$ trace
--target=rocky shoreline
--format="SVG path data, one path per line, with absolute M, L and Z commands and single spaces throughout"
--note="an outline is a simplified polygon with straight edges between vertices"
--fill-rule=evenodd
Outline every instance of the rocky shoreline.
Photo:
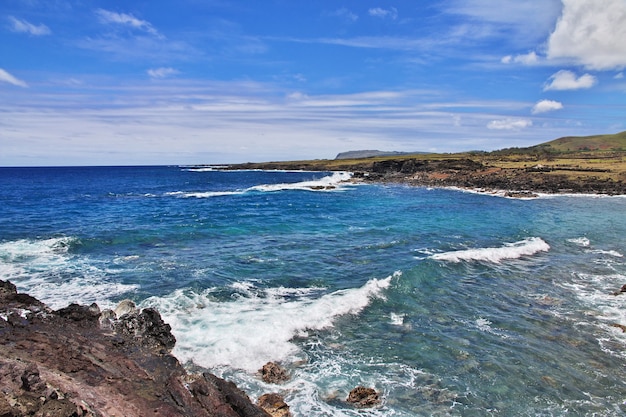
M 414 186 L 435 187 L 453 187 L 490 193 L 497 193 L 510 197 L 534 198 L 539 194 L 581 194 L 626 195 L 626 173 L 621 168 L 620 162 L 614 163 L 615 169 L 591 166 L 589 161 L 573 165 L 569 159 L 566 163 L 533 159 L 515 160 L 513 164 L 501 158 L 489 157 L 464 158 L 460 157 L 430 158 L 422 156 L 413 158 L 402 158 L 364 159 L 348 161 L 325 160 L 284 162 L 252 163 L 231 165 L 223 169 L 235 170 L 246 169 L 280 170 L 343 171 L 349 171 L 354 173 L 353 181 L 377 183 L 396 183 Z
M 626 184 L 623 180 L 614 181 L 588 175 L 575 178 L 562 174 L 566 170 L 536 165 L 525 168 L 505 168 L 489 166 L 469 159 L 455 159 L 439 161 L 408 160 L 390 160 L 374 162 L 370 171 L 356 172 L 355 176 L 366 181 L 403 183 L 408 185 L 438 187 L 455 187 L 489 192 L 502 191 L 509 197 L 534 197 L 537 193 L 554 194 L 593 194 L 622 195 L 626 194 Z
M 262 394 L 255 403 L 234 384 L 207 372 L 189 373 L 171 353 L 176 341 L 169 327 L 154 308 L 137 309 L 131 300 L 123 300 L 115 310 L 101 310 L 95 303 L 89 306 L 73 304 L 58 310 L 52 310 L 43 303 L 28 294 L 18 293 L 14 283 L 0 280 L 0 417 L 36 416 L 41 417 L 143 417 L 151 415 L 173 417 L 292 417 L 290 410 L 280 393 Z M 359 386 L 351 391 L 345 402 L 357 408 L 376 407 L 382 403 L 375 389 Z M 290 379 L 289 373 L 281 365 L 271 362 L 259 369 L 259 377 L 268 384 L 282 384 Z
M 97 305 L 85 306 L 73 304 L 55 312 L 33 297 L 18 292 L 12 283 L 0 280 L 0 417 L 32 416 L 65 417 L 94 416 L 142 417 L 149 416 L 266 417 L 271 415 L 254 403 L 232 383 L 208 373 L 193 375 L 187 372 L 170 352 L 175 343 L 175 339 L 157 311 L 149 308 L 139 311 L 129 302 L 116 312 L 108 310 L 101 311 Z

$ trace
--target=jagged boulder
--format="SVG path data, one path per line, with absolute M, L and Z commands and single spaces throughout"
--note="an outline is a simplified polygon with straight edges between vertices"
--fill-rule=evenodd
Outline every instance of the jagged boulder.
M 277 384 L 281 383 L 285 381 L 289 380 L 289 376 L 285 368 L 276 363 L 272 362 L 267 362 L 259 371 L 264 382 L 268 383 Z
M 379 395 L 373 388 L 358 386 L 351 391 L 346 401 L 356 407 L 361 408 L 367 408 L 376 406 L 380 404 L 380 400 Z
M 152 308 L 147 308 L 138 313 L 123 314 L 113 325 L 116 332 L 133 340 L 144 346 L 158 351 L 163 350 L 170 352 L 175 345 L 176 340 L 171 331 L 171 326 L 163 321 L 158 311 Z
M 257 401 L 257 405 L 260 407 L 273 417 L 291 417 L 289 406 L 285 403 L 284 399 L 280 394 L 276 393 L 269 393 L 261 396 Z

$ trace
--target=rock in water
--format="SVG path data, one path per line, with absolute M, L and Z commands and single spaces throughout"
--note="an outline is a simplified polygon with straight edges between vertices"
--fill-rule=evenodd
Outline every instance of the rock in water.
M 276 384 L 289 380 L 289 377 L 286 370 L 278 364 L 273 362 L 268 362 L 259 371 L 264 382 Z
M 260 397 L 257 402 L 257 405 L 267 412 L 273 417 L 292 417 L 288 406 L 285 402 L 282 396 L 276 393 L 272 393 L 268 394 L 265 394 Z
M 352 404 L 357 407 L 362 408 L 373 407 L 380 404 L 380 400 L 378 394 L 374 389 L 361 386 L 355 388 L 350 392 L 348 397 L 346 401 Z

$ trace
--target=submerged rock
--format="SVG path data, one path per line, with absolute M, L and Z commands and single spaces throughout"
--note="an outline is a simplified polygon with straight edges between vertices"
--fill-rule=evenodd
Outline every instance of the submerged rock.
M 96 305 L 88 306 L 72 305 L 57 311 L 52 311 L 36 299 L 25 294 L 18 294 L 13 283 L 0 281 L 0 416 L 47 416 L 51 417 L 86 416 L 122 416 L 267 417 L 267 413 L 251 402 L 249 398 L 233 384 L 211 374 L 191 375 L 186 372 L 177 359 L 168 353 L 174 345 L 175 339 L 157 311 L 153 309 L 126 313 L 117 321 L 112 312 L 101 313 Z M 104 320 L 111 325 L 108 329 L 101 327 Z
M 362 387 L 364 386 L 358 386 L 351 391 L 346 401 L 352 404 L 356 407 L 361 408 L 366 408 L 373 407 L 379 405 L 381 401 L 380 401 L 378 393 L 372 388 Z

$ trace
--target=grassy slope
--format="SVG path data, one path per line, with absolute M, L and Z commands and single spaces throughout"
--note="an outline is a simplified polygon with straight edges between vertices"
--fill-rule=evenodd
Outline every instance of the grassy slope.
M 565 137 L 541 144 L 531 148 L 541 148 L 548 149 L 552 151 L 562 152 L 566 152 L 590 150 L 619 150 L 626 151 L 626 131 L 615 134 L 580 137 Z
M 508 170 L 521 169 L 539 166 L 549 167 L 553 170 L 542 175 L 563 175 L 572 179 L 594 178 L 626 181 L 626 131 L 617 134 L 582 137 L 565 137 L 528 148 L 514 148 L 491 152 L 471 152 L 448 154 L 411 154 L 353 159 L 292 161 L 240 164 L 233 167 L 240 168 L 327 170 L 368 171 L 374 162 L 385 160 L 404 160 L 408 159 L 425 160 L 471 159 L 490 167 Z

